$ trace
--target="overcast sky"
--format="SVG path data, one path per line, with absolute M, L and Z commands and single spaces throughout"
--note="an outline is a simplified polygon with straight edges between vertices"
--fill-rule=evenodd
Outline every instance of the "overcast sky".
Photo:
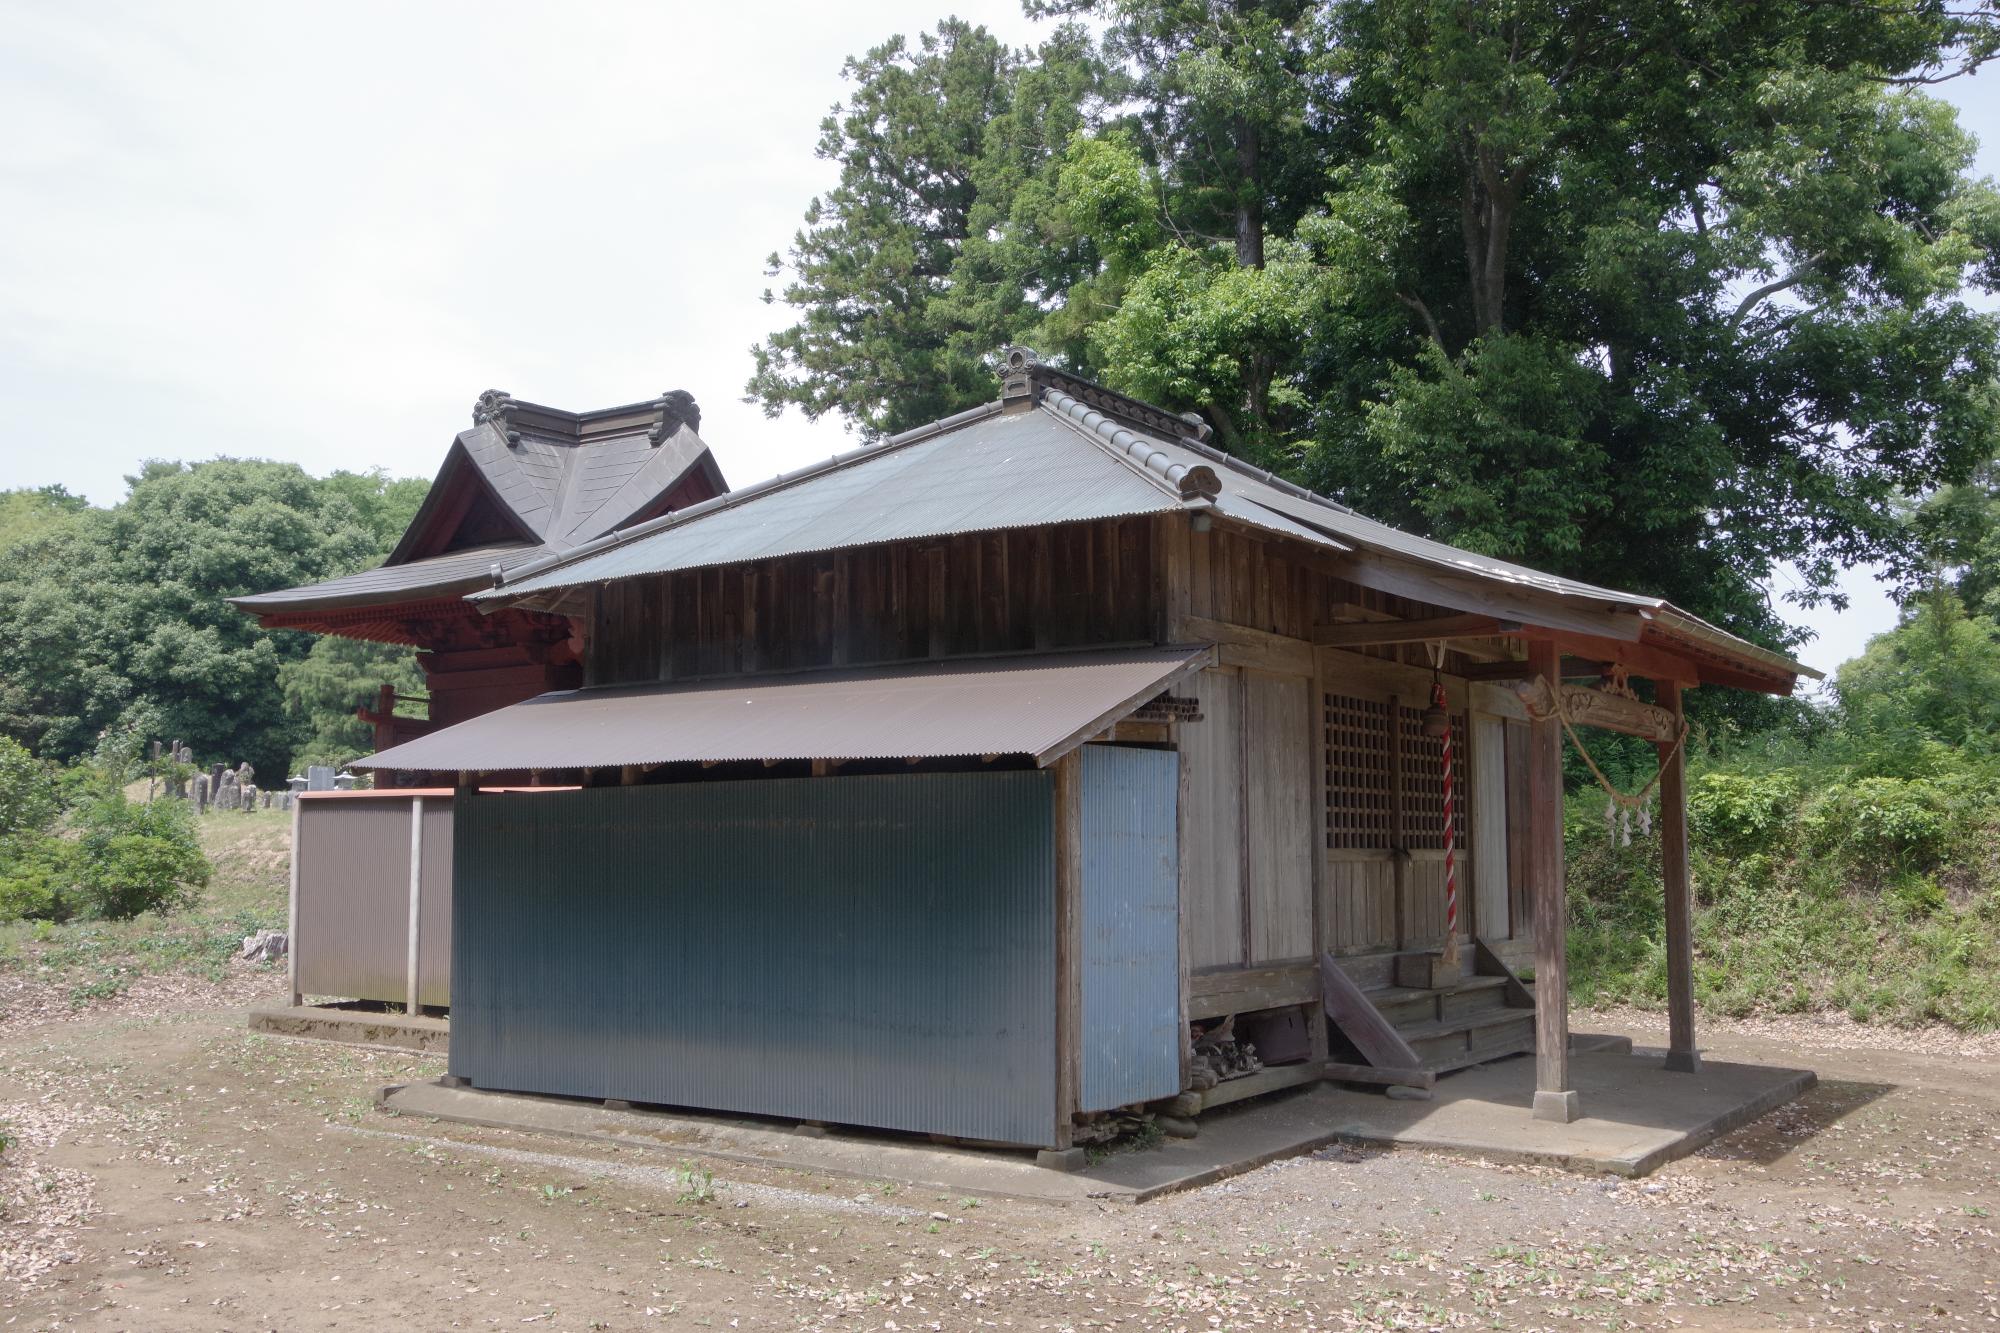
M 60 482 L 102 504 L 116 501 L 140 460 L 238 455 L 294 460 L 319 474 L 340 467 L 430 475 L 484 388 L 577 411 L 688 389 L 703 407 L 703 435 L 737 486 L 853 446 L 837 421 L 771 420 L 740 400 L 753 344 L 786 318 L 762 300 L 765 256 L 789 242 L 807 200 L 833 177 L 812 152 L 820 116 L 843 95 L 840 61 L 889 35 L 934 24 L 939 0 L 782 4 L 106 3 L 0 1 L 0 397 L 9 415 L 0 488 Z M 1891 620 L 1886 601 L 1861 576 L 1852 614 L 1819 618 L 1824 637 L 1807 659 L 1831 667 Z M 1972 126 L 2000 139 L 1993 75 L 1946 86 Z M 1011 0 L 955 6 L 1017 44 L 1038 32 Z M 2000 171 L 1989 146 L 1981 170 Z

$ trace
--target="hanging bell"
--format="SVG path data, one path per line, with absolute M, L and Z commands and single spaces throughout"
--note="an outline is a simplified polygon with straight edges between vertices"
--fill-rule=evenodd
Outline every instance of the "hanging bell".
M 1421 718 L 1422 733 L 1426 738 L 1441 739 L 1446 735 L 1449 727 L 1449 720 L 1446 709 L 1434 703 L 1423 711 Z

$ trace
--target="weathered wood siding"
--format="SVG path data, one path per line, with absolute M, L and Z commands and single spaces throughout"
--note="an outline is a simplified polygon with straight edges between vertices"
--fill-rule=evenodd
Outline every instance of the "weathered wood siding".
M 1313 957 L 1313 861 L 1317 820 L 1312 801 L 1315 740 L 1309 680 L 1254 671 L 1243 672 L 1246 719 L 1244 734 L 1245 815 L 1248 840 L 1248 963 L 1255 964 Z
M 883 545 L 614 582 L 597 591 L 587 654 L 588 684 L 621 684 L 1155 640 L 1154 522 L 1144 518 Z
M 1199 701 L 1203 721 L 1182 726 L 1180 747 L 1187 772 L 1187 799 L 1182 850 L 1182 907 L 1185 949 L 1189 967 L 1194 971 L 1242 964 L 1244 935 L 1241 676 L 1234 668 L 1204 670 L 1189 689 Z

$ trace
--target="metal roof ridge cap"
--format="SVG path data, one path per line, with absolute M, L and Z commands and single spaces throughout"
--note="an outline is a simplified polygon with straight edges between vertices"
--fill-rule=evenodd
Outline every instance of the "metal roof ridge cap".
M 608 533 L 539 562 L 530 562 L 509 572 L 503 583 L 475 597 L 489 600 L 505 593 L 507 584 L 539 576 L 571 561 L 578 561 L 682 523 L 746 502 L 872 456 L 921 441 L 1000 411 L 1000 404 L 993 401 L 901 433 L 877 444 L 863 445 L 823 460 L 720 495 L 634 526 Z
M 1174 442 L 1234 471 L 1242 473 L 1295 497 L 1309 501 L 1341 513 L 1380 523 L 1355 509 L 1263 469 L 1259 469 L 1213 445 L 1190 436 L 1183 436 Z
M 1198 464 L 1192 466 L 1177 462 L 1149 436 L 1119 422 L 1104 413 L 1053 387 L 1044 387 L 1043 400 L 1059 418 L 1072 424 L 1101 446 L 1131 465 L 1177 500 L 1184 502 L 1213 497 L 1221 489 L 1213 471 Z

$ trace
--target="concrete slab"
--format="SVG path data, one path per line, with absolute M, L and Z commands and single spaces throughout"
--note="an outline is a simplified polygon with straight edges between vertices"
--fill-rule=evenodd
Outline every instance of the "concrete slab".
M 1630 1177 L 1643 1176 L 1798 1097 L 1813 1086 L 1817 1077 L 1808 1070 L 1708 1061 L 1695 1073 L 1668 1072 L 1662 1050 L 1643 1048 L 1630 1053 L 1594 1052 L 1572 1055 L 1569 1068 L 1580 1105 L 1580 1117 L 1567 1124 L 1534 1119 L 1534 1061 L 1530 1056 L 1472 1069 L 1439 1082 L 1433 1103 L 1348 1101 L 1355 1114 L 1336 1123 L 1340 1135 L 1351 1140 L 1423 1147 Z
M 366 1045 L 445 1054 L 449 1045 L 449 1020 L 425 1015 L 412 1015 L 365 1008 L 303 1005 L 250 1010 L 247 1026 L 256 1031 Z
M 383 1089 L 379 1103 L 402 1114 L 512 1130 L 551 1133 L 736 1161 L 965 1194 L 1000 1195 L 1053 1202 L 1101 1199 L 1141 1202 L 1164 1193 L 1201 1186 L 1338 1141 L 1424 1148 L 1624 1176 L 1643 1176 L 1800 1095 L 1816 1082 L 1810 1071 L 1709 1061 L 1693 1075 L 1665 1071 L 1662 1051 L 1632 1051 L 1622 1039 L 1594 1050 L 1582 1042 L 1570 1062 L 1583 1114 L 1568 1125 L 1534 1118 L 1534 1061 L 1519 1057 L 1440 1078 L 1430 1101 L 1408 1101 L 1327 1084 L 1304 1086 L 1203 1114 L 1198 1137 L 1101 1157 L 1075 1172 L 1049 1170 L 1022 1153 L 931 1145 L 903 1137 L 812 1125 L 804 1131 L 780 1124 L 677 1112 L 607 1108 L 591 1102 L 422 1084 Z
M 546 1133 L 781 1169 L 812 1172 L 867 1181 L 886 1181 L 958 1195 L 1003 1196 L 1053 1202 L 1072 1202 L 1103 1195 L 1104 1188 L 1084 1175 L 1038 1167 L 1030 1154 L 943 1146 L 905 1137 L 814 1125 L 801 1129 L 778 1122 L 645 1109 L 613 1109 L 588 1101 L 422 1084 L 389 1087 L 378 1093 L 378 1104 L 399 1114 L 501 1129 Z

